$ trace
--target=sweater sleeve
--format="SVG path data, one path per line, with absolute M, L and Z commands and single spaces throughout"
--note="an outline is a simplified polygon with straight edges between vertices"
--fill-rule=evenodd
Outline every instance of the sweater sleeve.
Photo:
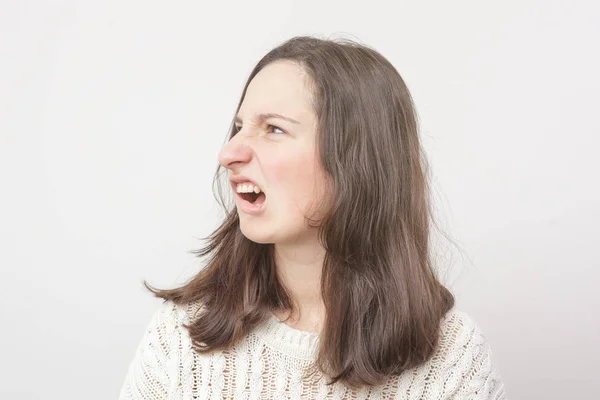
M 450 329 L 450 335 L 453 343 L 449 350 L 446 367 L 449 372 L 444 386 L 448 396 L 443 398 L 454 400 L 506 400 L 506 395 L 502 378 L 497 367 L 493 364 L 492 350 L 489 343 L 479 327 L 465 312 L 457 311 L 449 318 L 453 320 L 449 323 Z
M 119 400 L 160 400 L 167 399 L 170 382 L 168 369 L 174 346 L 173 342 L 176 335 L 174 331 L 177 326 L 175 315 L 175 305 L 171 302 L 167 301 L 162 303 L 152 317 L 147 327 L 131 361 L 119 396 Z

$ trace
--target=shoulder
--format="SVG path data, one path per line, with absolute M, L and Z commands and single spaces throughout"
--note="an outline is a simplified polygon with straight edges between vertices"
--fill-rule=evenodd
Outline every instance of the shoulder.
M 148 329 L 158 330 L 166 333 L 172 331 L 180 326 L 180 325 L 189 321 L 189 316 L 187 315 L 185 307 L 174 303 L 173 301 L 167 300 L 161 303 L 156 309 L 152 315 Z
M 164 301 L 156 309 L 152 315 L 131 362 L 123 385 L 121 390 L 120 399 L 130 400 L 142 398 L 141 393 L 153 393 L 153 397 L 142 397 L 155 399 L 166 398 L 172 390 L 173 382 L 184 379 L 191 380 L 191 374 L 184 374 L 179 370 L 183 367 L 191 365 L 193 361 L 190 350 L 190 342 L 184 324 L 188 324 L 193 307 L 178 305 L 171 301 Z
M 447 312 L 441 321 L 440 328 L 440 342 L 455 342 L 459 341 L 466 342 L 462 344 L 473 344 L 477 341 L 485 341 L 485 336 L 481 328 L 475 321 L 470 314 L 459 309 L 453 308 Z
M 178 331 L 184 329 L 184 325 L 189 325 L 194 319 L 197 313 L 203 308 L 196 304 L 177 304 L 170 300 L 165 300 L 157 307 L 146 330 L 151 330 L 156 332 L 160 332 L 162 337 L 169 337 Z
M 454 308 L 443 317 L 440 326 L 440 333 L 437 351 L 431 362 L 441 383 L 449 398 L 458 399 L 505 399 L 504 386 L 499 372 L 494 362 L 492 350 L 489 341 L 480 327 L 468 313 Z
M 165 360 L 171 356 L 179 346 L 180 334 L 184 324 L 188 322 L 188 317 L 185 312 L 184 308 L 171 301 L 163 301 L 154 311 L 147 325 L 144 333 L 144 337 L 141 344 L 147 353 L 153 353 L 158 360 Z
M 191 344 L 188 332 L 185 326 L 190 325 L 198 308 L 193 305 L 187 304 L 183 305 L 177 304 L 170 300 L 165 300 L 156 308 L 147 324 L 141 346 L 147 354 L 151 354 L 162 362 L 181 355 L 183 349 L 191 348 Z
M 149 357 L 156 361 L 152 363 L 164 367 L 170 366 L 166 369 L 172 372 L 169 368 L 178 368 L 185 360 L 189 360 L 192 355 L 192 345 L 190 336 L 186 326 L 191 324 L 192 317 L 196 308 L 190 304 L 181 305 L 169 300 L 165 300 L 155 310 L 147 327 L 141 345 L 142 351 Z

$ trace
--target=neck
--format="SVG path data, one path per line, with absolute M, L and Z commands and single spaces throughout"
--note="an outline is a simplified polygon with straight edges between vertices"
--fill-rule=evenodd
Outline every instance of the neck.
M 275 314 L 281 319 L 289 318 L 287 324 L 300 330 L 313 331 L 319 331 L 324 317 L 324 306 L 321 294 L 321 275 L 325 253 L 325 249 L 315 240 L 307 243 L 275 244 L 274 253 L 276 267 L 279 280 L 284 286 L 292 301 L 292 310 L 278 310 Z

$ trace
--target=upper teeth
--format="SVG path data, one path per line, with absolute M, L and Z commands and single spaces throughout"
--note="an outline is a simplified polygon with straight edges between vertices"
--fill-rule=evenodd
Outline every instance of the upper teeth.
M 237 187 L 237 193 L 248 193 L 252 192 L 257 193 L 257 194 L 261 192 L 260 188 L 254 185 L 250 184 L 238 184 Z

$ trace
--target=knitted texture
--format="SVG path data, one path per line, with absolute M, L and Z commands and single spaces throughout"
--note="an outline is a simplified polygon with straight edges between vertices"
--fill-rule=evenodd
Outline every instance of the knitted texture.
M 303 372 L 310 366 L 316 355 L 319 341 L 318 334 L 295 329 L 278 320 L 274 314 L 270 315 L 268 321 L 256 328 L 232 348 L 204 355 L 194 352 L 189 334 L 182 324 L 188 324 L 198 308 L 191 305 L 183 307 L 166 300 L 155 312 L 133 357 L 120 393 L 120 400 L 260 399 L 401 399 L 405 400 L 420 399 L 506 399 L 503 382 L 498 371 L 493 365 L 491 349 L 480 329 L 466 313 L 454 309 L 448 312 L 441 322 L 439 347 L 433 357 L 423 365 L 390 378 L 379 386 L 352 390 L 339 383 L 327 387 L 325 377 L 317 373 L 309 378 L 303 378 Z

